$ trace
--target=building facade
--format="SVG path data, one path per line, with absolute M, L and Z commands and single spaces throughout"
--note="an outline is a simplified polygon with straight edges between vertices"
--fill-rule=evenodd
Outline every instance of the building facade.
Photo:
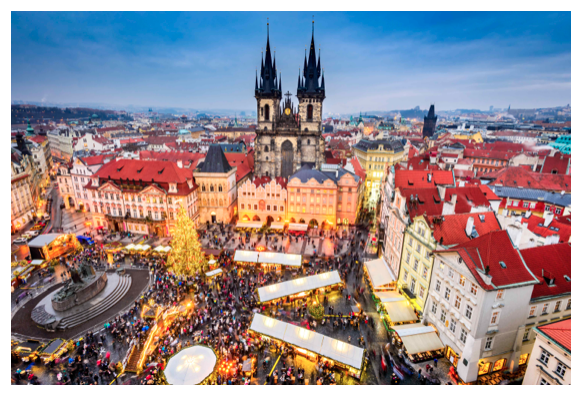
M 269 24 L 266 48 L 265 59 L 262 63 L 259 80 L 256 75 L 255 90 L 255 96 L 257 103 L 257 123 L 255 144 L 255 171 L 257 176 L 278 177 L 288 178 L 306 164 L 313 168 L 319 168 L 324 161 L 324 141 L 322 137 L 322 107 L 325 96 L 325 84 L 319 57 L 316 64 L 315 47 L 313 33 L 310 48 L 309 58 L 304 60 L 303 76 L 298 74 L 298 88 L 297 93 L 298 105 L 296 109 L 290 99 L 291 93 L 285 94 L 286 98 L 282 106 L 282 91 L 281 76 L 278 76 L 275 61 L 272 57 L 269 41 Z
M 240 221 L 282 222 L 286 220 L 287 214 L 287 183 L 281 176 L 274 179 L 267 177 L 257 177 L 251 180 L 247 179 L 238 189 L 238 209 Z
M 29 222 L 33 220 L 36 212 L 35 202 L 33 198 L 31 180 L 30 174 L 32 170 L 29 156 L 25 156 L 16 150 L 12 150 L 11 157 L 11 232 L 13 233 L 21 228 Z

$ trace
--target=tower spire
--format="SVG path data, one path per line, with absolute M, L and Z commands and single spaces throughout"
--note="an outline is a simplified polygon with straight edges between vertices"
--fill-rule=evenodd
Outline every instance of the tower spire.
M 301 88 L 301 69 L 299 69 L 298 74 L 298 90 L 302 89 Z

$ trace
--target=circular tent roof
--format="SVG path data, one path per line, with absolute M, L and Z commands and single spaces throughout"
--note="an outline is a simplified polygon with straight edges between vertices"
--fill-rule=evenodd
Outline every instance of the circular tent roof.
M 217 357 L 212 349 L 204 346 L 197 345 L 182 350 L 170 359 L 164 371 L 164 373 L 168 383 L 174 385 L 197 385 L 206 379 L 214 370 L 217 361 Z
M 185 129 L 180 129 L 178 132 L 179 135 L 183 135 L 190 134 L 190 131 Z

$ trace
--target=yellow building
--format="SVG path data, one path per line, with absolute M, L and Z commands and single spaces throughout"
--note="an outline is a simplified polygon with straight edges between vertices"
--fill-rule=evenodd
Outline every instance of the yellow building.
M 368 208 L 376 206 L 380 195 L 380 189 L 381 181 L 388 167 L 400 162 L 404 160 L 404 146 L 400 140 L 379 140 L 371 141 L 364 139 L 353 146 L 353 150 L 366 174 L 365 197 L 364 207 Z
M 477 132 L 473 134 L 466 133 L 462 134 L 456 134 L 452 136 L 454 139 L 465 140 L 472 140 L 477 143 L 481 143 L 483 142 L 483 138 L 480 132 Z
M 422 312 L 426 301 L 432 272 L 433 258 L 431 252 L 436 249 L 437 244 L 429 227 L 424 216 L 415 216 L 413 221 L 406 229 L 404 236 L 400 268 L 398 282 L 399 289 L 406 290 L 406 294 L 413 306 L 418 312 Z

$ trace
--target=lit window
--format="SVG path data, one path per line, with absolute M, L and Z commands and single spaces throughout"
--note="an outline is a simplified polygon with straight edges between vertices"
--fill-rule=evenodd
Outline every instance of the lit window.
M 493 337 L 487 337 L 485 343 L 485 348 L 483 348 L 487 351 L 492 349 Z
M 502 300 L 504 295 L 504 290 L 499 290 L 497 291 L 496 300 Z
M 529 336 L 531 328 L 526 328 L 523 336 L 523 341 L 527 341 L 529 340 Z
M 529 316 L 529 318 L 534 317 L 536 313 L 536 306 L 532 306 L 530 309 Z
M 470 291 L 473 295 L 477 295 L 478 290 L 478 286 L 474 284 L 471 284 L 471 288 Z
M 444 298 L 447 300 L 451 300 L 450 299 L 451 290 L 447 287 L 446 286 Z
M 543 306 L 541 314 L 544 315 L 548 314 L 549 303 L 545 303 Z
M 454 305 L 456 309 L 460 311 L 461 301 L 461 297 L 457 295 L 455 300 L 455 304 Z
M 465 285 L 465 281 L 466 281 L 465 277 L 461 275 L 459 281 L 460 285 L 463 286 Z
M 495 325 L 498 324 L 499 316 L 500 316 L 500 312 L 496 311 L 494 313 L 493 311 L 490 322 L 491 325 Z

